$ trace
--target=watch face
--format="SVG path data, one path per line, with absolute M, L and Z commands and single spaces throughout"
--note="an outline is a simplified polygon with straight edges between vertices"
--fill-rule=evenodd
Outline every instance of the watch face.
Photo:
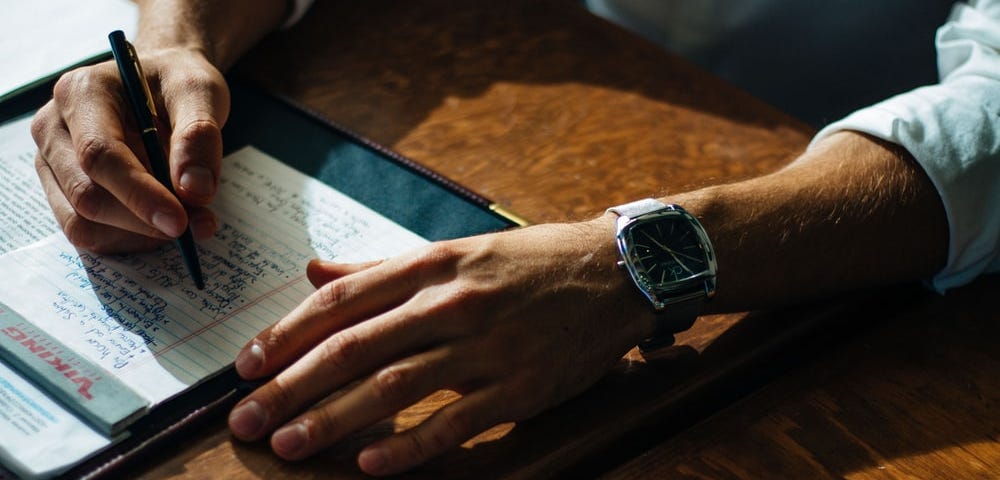
M 683 286 L 684 282 L 707 272 L 714 273 L 714 263 L 703 247 L 702 235 L 685 216 L 674 211 L 642 218 L 628 226 L 623 232 L 623 239 L 628 249 L 628 261 L 637 281 L 643 283 L 648 288 L 654 290 Z

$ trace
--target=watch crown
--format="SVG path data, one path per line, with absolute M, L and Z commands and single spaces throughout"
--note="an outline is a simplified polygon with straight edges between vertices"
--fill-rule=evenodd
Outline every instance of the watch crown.
M 622 268 L 624 268 L 626 265 L 624 260 L 618 260 L 616 263 L 617 267 Z

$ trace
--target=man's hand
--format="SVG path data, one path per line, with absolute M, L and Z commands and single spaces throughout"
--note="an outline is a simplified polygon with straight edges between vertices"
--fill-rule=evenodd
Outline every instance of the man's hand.
M 70 241 L 76 246 L 99 253 L 147 250 L 181 234 L 189 224 L 196 237 L 210 236 L 216 228 L 216 217 L 206 208 L 216 193 L 222 150 L 221 129 L 229 113 L 229 90 L 221 73 L 267 33 L 281 25 L 287 14 L 290 0 L 259 0 L 250 8 L 241 0 L 138 0 L 140 15 L 135 44 L 162 123 L 158 128 L 169 159 L 172 183 L 178 197 L 173 196 L 148 172 L 144 150 L 114 62 L 77 69 L 63 76 L 56 85 L 53 100 L 37 112 L 31 131 L 40 149 L 35 164 L 50 205 Z
M 256 440 L 272 432 L 271 446 L 282 458 L 301 459 L 444 388 L 463 395 L 416 426 L 374 443 L 359 453 L 360 468 L 371 474 L 395 473 L 418 464 L 499 423 L 527 418 L 584 390 L 606 372 L 628 349 L 654 332 L 653 311 L 618 267 L 612 214 L 586 223 L 541 225 L 509 232 L 438 243 L 401 257 L 363 266 L 312 262 L 307 273 L 318 289 L 304 303 L 246 345 L 235 362 L 243 378 L 275 377 L 240 403 L 229 416 L 230 429 L 241 439 Z M 947 251 L 947 224 L 936 192 L 921 170 L 900 150 L 858 134 L 842 133 L 829 138 L 788 167 L 770 175 L 669 197 L 699 217 L 712 239 L 720 263 L 719 292 L 704 313 L 734 311 L 799 302 L 846 290 L 924 278 L 941 267 Z M 321 402 L 338 390 L 340 395 L 328 402 Z
M 222 149 L 221 128 L 229 113 L 229 92 L 222 74 L 198 52 L 179 48 L 139 52 L 161 119 L 169 124 L 160 127 L 171 168 L 171 178 L 178 197 L 174 196 L 151 175 L 139 133 L 126 102 L 120 77 L 113 61 L 75 70 L 63 76 L 56 85 L 53 99 L 38 112 L 32 126 L 32 133 L 39 148 L 36 167 L 50 204 L 66 235 L 74 245 L 95 252 L 117 252 L 147 250 L 181 234 L 189 222 L 196 237 L 212 236 L 216 228 L 215 217 L 205 206 L 211 202 L 216 192 Z
M 629 349 L 653 331 L 652 312 L 616 266 L 613 220 L 608 216 L 587 223 L 547 225 L 435 244 L 403 256 L 366 265 L 346 265 L 313 261 L 307 272 L 318 290 L 290 314 L 252 340 L 236 359 L 237 370 L 245 379 L 278 375 L 241 402 L 228 418 L 232 432 L 243 440 L 256 440 L 272 432 L 271 447 L 282 458 L 301 459 L 330 446 L 346 436 L 394 414 L 438 390 L 451 390 L 463 395 L 415 427 L 379 441 L 363 450 L 357 459 L 362 470 L 372 474 L 390 474 L 417 465 L 499 423 L 524 419 L 574 396 L 593 384 Z M 350 384 L 343 395 L 330 402 L 317 403 Z

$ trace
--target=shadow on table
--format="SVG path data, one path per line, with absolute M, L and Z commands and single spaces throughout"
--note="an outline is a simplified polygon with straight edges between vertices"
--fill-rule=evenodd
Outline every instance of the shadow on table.
M 628 92 L 661 102 L 764 127 L 793 124 L 802 132 L 810 128 L 774 111 L 766 115 L 748 105 L 763 105 L 742 91 L 586 12 L 577 2 L 554 0 L 519 0 L 503 2 L 447 1 L 356 0 L 337 2 L 317 2 L 301 24 L 268 39 L 245 60 L 237 71 L 254 72 L 253 79 L 269 89 L 295 97 L 305 93 L 323 96 L 323 112 L 345 111 L 332 116 L 353 118 L 359 125 L 353 126 L 382 144 L 392 145 L 450 97 L 471 98 L 500 83 L 549 84 L 580 83 Z M 572 109 L 575 99 L 567 98 L 550 106 L 554 109 Z

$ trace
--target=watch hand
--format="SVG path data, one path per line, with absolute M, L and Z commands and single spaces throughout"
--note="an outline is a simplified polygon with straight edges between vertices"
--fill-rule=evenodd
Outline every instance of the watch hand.
M 660 243 L 653 237 L 648 233 L 644 231 L 642 233 L 651 241 L 660 248 L 669 251 L 670 249 L 664 245 Z
M 678 251 L 675 251 L 671 249 L 667 249 L 671 252 L 677 255 L 679 255 L 695 261 L 702 261 L 698 258 L 694 257 L 691 256 Z
M 642 232 L 646 237 L 656 245 L 668 253 L 682 268 L 688 272 L 693 275 L 695 273 L 689 268 L 678 258 L 677 254 L 696 260 L 698 260 L 694 258 L 681 253 L 677 252 L 662 244 L 646 232 Z
M 691 269 L 686 266 L 675 254 L 673 250 L 672 250 L 668 248 L 666 250 L 673 258 L 683 269 L 688 271 L 689 273 L 693 275 L 694 273 Z
M 685 266 L 676 256 L 679 255 L 694 261 L 700 261 L 700 259 L 674 250 L 662 244 L 646 232 L 642 232 L 646 237 L 656 245 L 662 249 L 666 251 L 679 263 L 687 270 L 692 273 L 693 273 L 690 269 Z

